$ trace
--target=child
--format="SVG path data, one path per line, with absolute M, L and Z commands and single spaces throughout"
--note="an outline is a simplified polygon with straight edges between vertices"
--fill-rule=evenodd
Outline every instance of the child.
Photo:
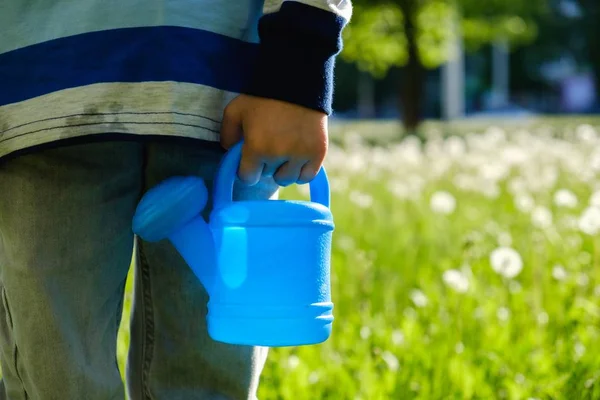
M 277 186 L 309 182 L 320 168 L 327 150 L 327 119 L 331 112 L 334 59 L 342 47 L 341 31 L 352 15 L 350 0 L 233 0 L 29 0 L 3 0 L 0 10 L 0 287 L 0 358 L 3 376 L 0 400 L 49 399 L 100 400 L 124 398 L 124 390 L 116 359 L 116 344 L 127 274 L 134 252 L 135 278 L 130 344 L 126 369 L 127 389 L 130 399 L 256 399 L 259 378 L 268 350 L 213 342 L 207 335 L 205 323 L 207 293 L 169 242 L 147 243 L 135 238 L 130 228 L 134 210 L 144 192 L 170 176 L 194 174 L 205 179 L 209 188 L 224 150 L 243 138 L 245 142 L 234 196 L 239 199 L 276 197 Z

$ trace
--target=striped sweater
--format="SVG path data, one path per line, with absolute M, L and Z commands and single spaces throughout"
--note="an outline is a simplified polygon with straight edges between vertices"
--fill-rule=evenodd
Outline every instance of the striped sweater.
M 101 137 L 107 133 L 121 135 L 186 137 L 218 142 L 223 109 L 232 98 L 241 93 L 283 100 L 331 114 L 334 61 L 342 46 L 341 31 L 351 18 L 352 6 L 349 0 L 1 0 L 0 8 L 0 157 L 65 139 Z

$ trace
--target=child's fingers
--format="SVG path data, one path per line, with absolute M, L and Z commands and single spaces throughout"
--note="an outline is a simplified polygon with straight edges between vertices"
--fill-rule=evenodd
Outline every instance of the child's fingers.
M 293 159 L 286 162 L 277 169 L 277 171 L 273 177 L 276 183 L 281 186 L 287 186 L 295 183 L 299 180 L 300 173 L 306 161 L 302 160 L 295 160 Z
M 304 164 L 300 172 L 298 180 L 298 184 L 304 184 L 308 183 L 313 180 L 321 168 L 321 164 L 317 162 L 309 162 Z
M 260 180 L 261 176 L 263 172 L 263 164 L 262 160 L 253 153 L 251 149 L 250 151 L 245 143 L 242 147 L 242 155 L 238 171 L 238 176 L 241 181 L 245 184 L 251 186 L 257 184 Z

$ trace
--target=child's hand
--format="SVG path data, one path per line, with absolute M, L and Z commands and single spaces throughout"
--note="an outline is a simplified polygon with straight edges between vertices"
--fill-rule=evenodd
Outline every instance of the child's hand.
M 221 132 L 221 145 L 227 149 L 244 138 L 242 157 L 238 174 L 241 181 L 249 185 L 257 184 L 262 176 L 272 176 L 281 187 L 296 183 L 302 184 L 310 181 L 316 176 L 324 160 L 328 146 L 327 115 L 318 111 L 282 101 L 245 95 L 240 95 L 230 102 L 224 113 Z

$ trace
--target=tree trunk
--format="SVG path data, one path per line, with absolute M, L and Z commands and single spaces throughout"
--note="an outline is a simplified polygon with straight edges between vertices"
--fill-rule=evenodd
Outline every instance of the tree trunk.
M 402 68 L 402 73 L 401 86 L 399 92 L 399 102 L 406 132 L 413 135 L 422 121 L 422 105 L 424 97 L 425 69 L 421 61 L 417 41 L 417 28 L 415 25 L 416 16 L 418 9 L 417 0 L 397 0 L 404 16 L 404 28 L 407 41 L 407 47 L 409 59 L 407 65 Z
M 368 73 L 363 71 L 359 71 L 358 88 L 358 110 L 359 118 L 364 119 L 369 119 L 374 118 L 376 114 L 375 93 L 375 83 L 372 76 Z

